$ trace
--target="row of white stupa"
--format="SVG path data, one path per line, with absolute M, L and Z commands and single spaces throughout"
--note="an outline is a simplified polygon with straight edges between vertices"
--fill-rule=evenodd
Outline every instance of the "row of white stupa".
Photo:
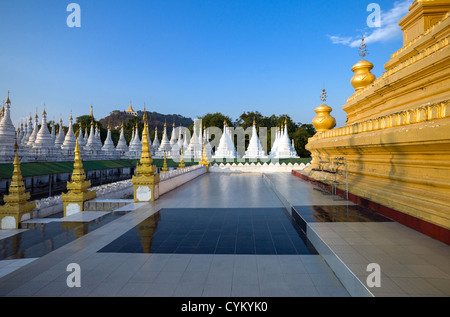
M 19 153 L 22 162 L 41 161 L 64 161 L 73 160 L 75 146 L 77 138 L 84 160 L 125 159 L 138 159 L 141 155 L 142 143 L 138 128 L 134 129 L 131 141 L 127 144 L 122 126 L 119 140 L 116 147 L 111 138 L 111 131 L 108 127 L 107 137 L 102 145 L 98 128 L 91 124 L 89 134 L 86 128 L 84 135 L 81 129 L 76 137 L 73 128 L 73 119 L 70 115 L 68 130 L 66 134 L 62 128 L 62 119 L 60 119 L 58 134 L 52 121 L 48 130 L 45 108 L 42 114 L 42 119 L 40 127 L 37 113 L 33 124 L 31 116 L 28 123 L 23 124 L 16 130 L 10 118 L 10 102 L 9 95 L 0 114 L 0 163 L 10 163 L 14 156 L 14 144 L 16 139 L 19 146 Z M 189 139 L 189 129 L 183 127 L 173 128 L 170 141 L 168 137 L 165 124 L 161 142 L 159 142 L 157 132 L 153 140 L 148 139 L 153 158 L 163 158 L 165 153 L 168 158 L 179 158 L 183 149 L 183 159 L 201 159 L 204 141 L 207 156 L 211 159 L 226 159 L 239 158 L 234 145 L 232 131 L 225 124 L 217 149 L 213 152 L 208 133 L 202 130 L 201 121 L 196 120 L 194 124 L 194 132 Z M 278 130 L 270 154 L 266 155 L 256 131 L 257 126 L 253 125 L 250 142 L 243 158 L 292 158 L 298 156 L 287 134 L 287 127 Z

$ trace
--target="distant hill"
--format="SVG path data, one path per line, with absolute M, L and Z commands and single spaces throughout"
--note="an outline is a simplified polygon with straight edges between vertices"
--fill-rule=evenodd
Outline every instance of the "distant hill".
M 167 129 L 170 133 L 172 129 L 172 125 L 174 122 L 176 127 L 181 126 L 187 127 L 192 126 L 194 122 L 191 118 L 183 117 L 182 115 L 176 114 L 165 115 L 160 113 L 146 111 L 148 123 L 151 130 L 155 129 L 155 125 L 158 127 L 158 131 L 162 131 L 164 126 L 165 121 L 167 124 Z M 120 130 L 122 122 L 125 125 L 127 121 L 132 120 L 135 116 L 124 111 L 115 110 L 111 112 L 109 116 L 99 120 L 103 127 L 110 125 L 112 130 Z M 137 111 L 137 116 L 137 117 L 142 118 L 145 111 Z

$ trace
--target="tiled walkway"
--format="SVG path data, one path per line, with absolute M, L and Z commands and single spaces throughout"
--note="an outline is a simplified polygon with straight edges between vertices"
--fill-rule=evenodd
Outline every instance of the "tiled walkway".
M 308 223 L 307 234 L 320 254 L 294 254 L 284 255 L 262 254 L 202 254 L 97 252 L 143 221 L 163 208 L 276 208 L 294 206 L 353 205 L 315 190 L 312 185 L 290 174 L 272 174 L 264 176 L 257 174 L 206 174 L 162 196 L 157 202 L 147 204 L 131 205 L 133 210 L 61 247 L 0 278 L 0 296 L 7 296 L 217 296 L 221 297 L 334 296 L 449 296 L 450 256 L 449 246 L 394 222 L 322 222 Z M 381 268 L 381 288 L 370 288 L 365 285 L 368 274 L 367 263 L 378 263 Z M 66 281 L 69 274 L 66 270 L 69 263 L 78 263 L 81 269 L 81 288 L 68 288 Z
M 203 254 L 103 253 L 98 251 L 162 208 L 279 208 L 283 206 L 261 175 L 231 175 L 209 174 L 200 177 L 164 195 L 156 202 L 137 206 L 135 210 L 59 248 L 0 279 L 0 295 L 5 296 L 206 296 L 242 297 L 253 296 L 273 297 L 282 296 L 348 296 L 349 294 L 320 255 L 314 254 L 296 254 L 284 255 L 262 254 Z M 81 288 L 69 288 L 65 282 L 69 274 L 66 270 L 69 263 L 78 263 L 81 269 Z

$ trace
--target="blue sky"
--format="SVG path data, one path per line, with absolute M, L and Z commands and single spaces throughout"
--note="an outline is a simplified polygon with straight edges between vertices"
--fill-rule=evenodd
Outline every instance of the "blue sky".
M 89 113 L 91 103 L 96 117 L 101 119 L 113 110 L 125 110 L 131 100 L 134 110 L 142 110 L 144 102 L 147 110 L 168 114 L 180 114 L 193 118 L 212 112 L 221 112 L 235 119 L 244 111 L 259 111 L 264 115 L 289 114 L 295 122 L 310 123 L 315 116 L 314 108 L 321 104 L 320 97 L 321 89 L 325 87 L 328 94 L 327 104 L 332 107 L 338 126 L 345 125 L 345 113 L 341 108 L 354 91 L 350 83 L 352 66 L 360 60 L 357 44 L 362 34 L 366 35 L 369 54 L 366 58 L 375 65 L 373 72 L 377 77 L 381 76 L 391 55 L 402 46 L 402 34 L 397 24 L 413 0 L 390 1 L 384 0 L 315 1 L 293 0 L 140 0 L 118 1 L 82 0 L 74 1 L 52 0 L 0 0 L 0 99 L 6 99 L 7 91 L 11 90 L 12 118 L 15 125 L 30 114 L 41 113 L 45 102 L 48 119 L 68 121 L 71 110 L 74 117 Z M 79 3 L 81 10 L 81 28 L 69 28 L 65 22 L 69 14 L 65 8 L 72 2 Z M 380 4 L 382 23 L 380 28 L 368 28 L 366 7 L 373 2 Z

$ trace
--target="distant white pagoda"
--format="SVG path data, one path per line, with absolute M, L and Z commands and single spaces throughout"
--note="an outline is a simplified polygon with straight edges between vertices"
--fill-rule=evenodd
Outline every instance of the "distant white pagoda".
M 52 139 L 50 132 L 48 129 L 46 118 L 45 106 L 42 115 L 42 119 L 41 126 L 37 134 L 33 143 L 32 147 L 29 152 L 29 155 L 34 157 L 42 161 L 55 161 L 59 160 L 60 153 L 60 149 L 55 148 Z
M 253 121 L 252 132 L 252 133 L 247 151 L 245 151 L 245 155 L 242 157 L 245 158 L 257 159 L 260 158 L 267 158 L 268 156 L 265 152 L 263 148 L 257 133 L 255 121 Z
M 288 135 L 287 123 L 285 119 L 285 125 L 284 129 L 282 128 L 277 132 L 275 140 L 271 151 L 269 155 L 270 158 L 299 158 L 299 157 Z
M 110 159 L 115 159 L 119 157 L 119 153 L 117 152 L 113 142 L 111 138 L 111 129 L 109 125 L 108 124 L 107 132 L 107 136 L 104 143 L 102 147 L 102 150 L 105 156 Z
M 229 158 L 232 159 L 237 158 L 237 154 L 231 134 L 230 130 L 225 121 L 224 122 L 223 133 L 220 139 L 219 144 L 215 153 L 213 157 L 213 159 L 225 159 Z
M 62 118 L 60 118 L 59 123 L 59 131 L 56 137 L 54 146 L 58 148 L 60 148 L 64 142 L 65 138 L 65 134 L 63 128 L 63 123 Z M 37 115 L 36 116 L 37 118 Z
M 164 156 L 164 152 L 169 153 L 171 149 L 171 145 L 167 135 L 167 126 L 165 122 L 164 127 L 163 134 L 162 138 L 161 143 L 155 156 L 162 157 Z
M 74 134 L 73 127 L 73 121 L 72 114 L 69 119 L 69 124 L 68 131 L 66 135 L 63 143 L 61 147 L 62 152 L 67 154 L 68 155 L 74 155 L 74 152 L 76 144 L 76 140 L 77 140 Z
M 123 125 L 122 123 L 121 130 L 119 140 L 117 144 L 116 149 L 120 154 L 121 156 L 125 155 L 126 152 L 128 152 L 128 147 L 124 134 L 124 130 Z
M 10 114 L 10 108 L 11 102 L 9 96 L 9 91 L 8 96 L 5 102 L 4 110 L 0 120 L 0 155 L 2 156 L 2 160 L 5 159 L 10 159 L 12 160 L 15 154 L 14 149 L 16 131 L 11 119 Z

